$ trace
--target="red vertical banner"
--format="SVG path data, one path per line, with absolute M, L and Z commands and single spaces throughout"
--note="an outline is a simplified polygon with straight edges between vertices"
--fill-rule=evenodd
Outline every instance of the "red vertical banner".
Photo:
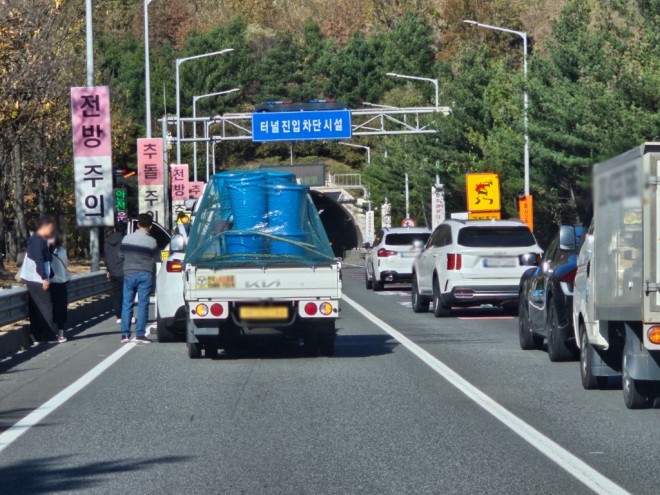
M 197 181 L 199 182 L 190 182 L 189 185 L 189 195 L 190 199 L 197 199 L 201 197 L 204 190 L 205 183 L 203 182 Z
M 114 224 L 114 208 L 110 106 L 109 88 L 105 86 L 98 87 L 71 87 L 71 102 L 75 191 L 77 225 L 83 227 L 91 227 L 110 226 Z
M 156 222 L 163 224 L 165 217 L 165 193 L 163 167 L 164 167 L 163 148 L 163 141 L 160 137 L 150 139 L 137 139 L 137 146 L 138 172 L 138 187 L 139 209 L 140 213 L 150 213 Z
M 190 183 L 189 178 L 189 168 L 187 164 L 179 164 L 175 165 L 171 165 L 171 185 L 172 207 L 172 213 L 173 223 L 177 218 L 179 213 L 186 211 L 185 202 L 189 197 L 189 187 Z

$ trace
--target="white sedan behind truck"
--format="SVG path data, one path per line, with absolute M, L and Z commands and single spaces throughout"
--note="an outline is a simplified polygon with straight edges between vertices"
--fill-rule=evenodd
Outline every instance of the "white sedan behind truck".
M 410 282 L 412 278 L 413 261 L 426 243 L 431 234 L 430 228 L 391 228 L 381 230 L 376 236 L 365 259 L 365 271 L 366 287 L 375 291 L 382 290 L 386 283 Z

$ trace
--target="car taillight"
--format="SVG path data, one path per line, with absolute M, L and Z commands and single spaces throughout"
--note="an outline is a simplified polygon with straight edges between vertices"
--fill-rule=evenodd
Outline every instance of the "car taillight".
M 561 282 L 572 283 L 575 281 L 576 274 L 577 272 L 577 268 L 574 268 L 576 269 L 572 270 L 564 276 L 561 280 Z
M 222 305 L 217 303 L 215 303 L 211 306 L 210 310 L 212 315 L 216 317 L 220 317 L 223 313 L 224 309 Z
M 460 254 L 447 254 L 447 270 L 461 270 L 462 266 L 462 255 Z
M 183 266 L 181 261 L 179 260 L 168 260 L 166 263 L 166 268 L 167 272 L 182 272 L 182 268 Z
M 377 256 L 380 257 L 386 257 L 393 256 L 397 254 L 397 251 L 388 250 L 384 248 L 380 248 L 377 252 Z
M 309 302 L 305 304 L 304 309 L 305 313 L 308 315 L 312 316 L 316 314 L 318 310 L 317 306 L 314 302 Z

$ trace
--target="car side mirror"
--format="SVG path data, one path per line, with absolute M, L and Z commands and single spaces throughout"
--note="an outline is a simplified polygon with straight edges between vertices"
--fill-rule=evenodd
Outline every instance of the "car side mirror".
M 365 249 L 369 249 L 371 248 L 371 244 L 369 242 L 365 242 L 362 247 Z
M 525 266 L 534 267 L 540 265 L 540 255 L 536 253 L 527 253 L 520 256 L 520 262 L 521 266 Z
M 570 225 L 563 225 L 560 227 L 559 242 L 559 246 L 560 250 L 565 251 L 575 251 L 577 247 L 577 239 L 575 227 Z
M 186 241 L 183 235 L 179 234 L 175 234 L 171 239 L 170 246 L 170 252 L 181 252 L 185 251 Z

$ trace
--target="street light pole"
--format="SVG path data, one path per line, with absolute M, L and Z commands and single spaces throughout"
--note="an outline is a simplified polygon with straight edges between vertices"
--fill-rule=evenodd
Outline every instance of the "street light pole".
M 154 0 L 144 0 L 144 23 L 145 67 L 145 119 L 146 137 L 151 139 L 152 135 L 151 106 L 151 97 L 150 93 L 151 89 L 150 74 L 149 40 L 149 28 L 148 5 Z
M 433 84 L 435 89 L 435 105 L 436 111 L 439 111 L 439 79 L 421 77 L 415 76 L 406 75 L 390 72 L 385 75 L 393 77 L 412 80 L 423 81 L 429 82 Z
M 196 111 L 196 107 L 197 101 L 204 98 L 224 95 L 240 91 L 238 87 L 233 89 L 200 95 L 194 96 L 192 101 L 193 113 L 193 137 L 197 139 L 197 123 L 195 120 L 197 116 Z M 193 143 L 193 169 L 194 181 L 197 181 L 197 143 L 195 139 Z M 207 182 L 208 180 L 208 140 L 207 142 Z M 205 131 L 205 138 L 208 138 L 207 131 Z
M 368 146 L 344 142 L 338 142 L 339 145 L 347 146 L 349 147 L 358 148 L 366 150 L 367 156 L 367 164 L 370 165 L 371 163 L 371 148 Z
M 211 57 L 228 53 L 234 51 L 233 47 L 222 50 L 198 55 L 176 59 L 175 66 L 176 97 L 176 122 L 177 156 L 177 164 L 180 164 L 181 160 L 181 145 L 180 141 L 181 135 L 181 125 L 180 120 L 181 116 L 180 101 L 180 66 L 187 61 Z
M 525 81 L 524 98 L 524 192 L 525 196 L 530 196 L 530 153 L 529 148 L 530 144 L 529 135 L 529 127 L 528 108 L 529 104 L 527 84 L 528 78 L 528 34 L 523 31 L 519 31 L 481 23 L 474 20 L 465 20 L 462 22 L 481 28 L 504 32 L 516 35 L 521 37 L 523 41 L 523 69 Z

